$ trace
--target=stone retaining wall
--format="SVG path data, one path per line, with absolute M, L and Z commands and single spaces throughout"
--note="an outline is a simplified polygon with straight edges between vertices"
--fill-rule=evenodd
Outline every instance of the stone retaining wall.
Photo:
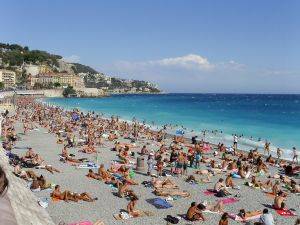
M 8 160 L 3 149 L 1 147 L 0 152 L 0 164 L 6 173 L 6 175 L 9 180 L 9 186 L 8 190 L 6 194 L 10 202 L 13 213 L 14 214 L 6 216 L 13 216 L 16 218 L 11 218 L 11 221 L 16 221 L 18 225 L 54 225 L 54 223 L 46 210 L 38 205 L 36 196 L 26 187 L 25 181 L 18 178 L 12 174 L 12 168 L 9 164 Z M 0 222 L 1 225 L 3 224 Z

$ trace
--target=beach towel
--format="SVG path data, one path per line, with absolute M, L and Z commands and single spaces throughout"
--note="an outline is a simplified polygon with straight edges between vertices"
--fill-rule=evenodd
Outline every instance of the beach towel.
M 208 210 L 203 210 L 205 211 L 201 211 L 205 213 L 218 214 L 223 214 L 221 212 L 217 212 Z
M 216 192 L 215 191 L 211 189 L 206 189 L 208 190 L 204 191 L 204 195 L 209 196 L 210 195 L 214 195 Z
M 81 169 L 98 169 L 99 167 L 99 165 L 93 164 L 81 164 L 76 166 L 78 167 L 76 168 Z
M 241 176 L 235 173 L 234 173 L 230 176 L 232 176 L 232 178 L 240 179 L 241 177 Z
M 225 206 L 227 204 L 231 204 L 235 203 L 239 201 L 239 199 L 233 198 L 225 198 L 219 201 L 222 202 Z
M 67 224 L 70 225 L 93 225 L 93 223 L 89 221 L 81 221 L 83 222 L 78 222 Z
M 49 199 L 47 198 L 40 198 L 38 201 L 38 203 L 41 207 L 46 208 L 48 207 L 49 203 Z
M 33 192 L 40 192 L 41 190 L 40 186 L 39 188 L 35 189 L 29 189 Z
M 118 188 L 117 188 L 112 184 L 107 185 L 110 187 L 112 191 L 118 191 Z
M 165 209 L 173 207 L 169 202 L 164 199 L 160 198 L 154 198 L 152 199 L 147 199 L 146 201 L 150 204 L 157 208 L 158 209 Z
M 277 213 L 278 214 L 285 217 L 294 216 L 298 215 L 294 212 L 288 209 L 277 209 L 275 210 Z
M 203 150 L 202 148 L 203 152 L 207 152 L 206 153 L 210 151 L 211 151 L 211 146 L 208 144 L 204 144 L 203 146 Z
M 117 173 L 114 173 L 113 175 L 116 179 L 121 180 L 123 179 L 123 176 Z
M 236 221 L 249 221 L 259 219 L 262 214 L 261 211 L 259 214 L 257 211 L 257 214 L 252 216 L 247 217 L 244 219 L 243 219 L 237 215 L 232 213 L 227 214 L 230 216 L 228 217 Z
M 113 217 L 117 220 L 126 220 L 131 218 L 144 217 L 152 216 L 155 214 L 149 211 L 141 211 L 140 209 L 139 214 L 139 215 L 135 217 L 133 217 L 127 213 L 124 212 L 120 213 L 113 214 Z

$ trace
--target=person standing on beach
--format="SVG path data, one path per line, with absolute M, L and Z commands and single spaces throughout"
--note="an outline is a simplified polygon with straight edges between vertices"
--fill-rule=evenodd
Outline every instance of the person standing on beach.
M 294 161 L 296 161 L 298 165 L 299 162 L 298 161 L 298 153 L 295 147 L 293 147 L 293 157 L 292 161 L 294 164 Z
M 270 154 L 270 142 L 266 141 L 265 145 L 264 146 L 264 152 L 265 156 L 267 152 L 268 157 Z
M 277 157 L 278 161 L 279 161 L 282 155 L 282 150 L 279 148 L 277 148 Z
M 154 168 L 154 164 L 153 153 L 150 153 L 148 157 L 147 163 L 148 167 L 148 173 L 147 171 L 148 176 L 150 176 L 152 171 Z
M 163 162 L 163 161 L 160 157 L 159 161 L 158 159 L 156 164 L 157 168 L 157 176 L 160 176 L 158 177 L 162 176 L 164 163 Z
M 235 156 L 235 152 L 237 151 L 237 146 L 238 138 L 236 134 L 235 134 L 233 138 L 233 143 L 234 154 Z

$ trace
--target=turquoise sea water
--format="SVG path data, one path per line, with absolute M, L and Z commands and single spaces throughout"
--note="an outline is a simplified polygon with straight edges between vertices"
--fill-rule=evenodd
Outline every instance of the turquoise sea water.
M 93 111 L 104 114 L 105 116 L 118 115 L 123 119 L 130 120 L 134 117 L 140 121 L 144 121 L 148 124 L 153 124 L 158 125 L 171 124 L 185 127 L 187 136 L 196 133 L 201 138 L 217 143 L 224 142 L 229 145 L 232 143 L 232 134 L 244 135 L 239 140 L 239 147 L 246 149 L 257 147 L 261 148 L 266 140 L 271 141 L 274 151 L 277 146 L 285 149 L 285 158 L 290 158 L 292 147 L 300 148 L 300 95 L 277 95 L 233 94 L 162 94 L 160 95 L 116 95 L 106 98 L 102 98 L 98 99 L 94 98 L 70 98 L 66 99 L 62 98 L 54 98 L 44 99 L 45 102 L 70 109 L 76 107 L 85 111 Z M 203 136 L 202 130 L 217 130 L 219 131 L 216 135 L 208 132 Z

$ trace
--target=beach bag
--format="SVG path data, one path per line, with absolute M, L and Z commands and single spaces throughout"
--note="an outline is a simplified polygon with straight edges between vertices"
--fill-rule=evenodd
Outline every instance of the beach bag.
M 166 220 L 171 223 L 174 224 L 178 224 L 179 223 L 179 219 L 170 215 L 167 215 Z

